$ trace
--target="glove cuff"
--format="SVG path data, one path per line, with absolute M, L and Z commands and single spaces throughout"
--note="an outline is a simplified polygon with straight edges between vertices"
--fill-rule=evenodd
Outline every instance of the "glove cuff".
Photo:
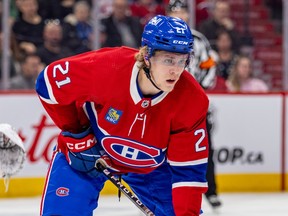
M 66 131 L 62 131 L 61 134 L 66 137 L 71 137 L 76 139 L 80 139 L 86 137 L 89 133 L 93 133 L 92 129 L 90 126 L 88 129 L 80 133 L 73 133 Z

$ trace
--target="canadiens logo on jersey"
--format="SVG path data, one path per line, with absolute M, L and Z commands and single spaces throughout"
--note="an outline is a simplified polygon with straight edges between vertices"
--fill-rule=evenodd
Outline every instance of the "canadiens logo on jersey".
M 109 109 L 105 117 L 105 119 L 109 122 L 113 124 L 117 124 L 123 112 L 119 110 L 117 110 L 113 108 L 109 108 Z
M 149 106 L 150 102 L 149 100 L 143 100 L 141 106 L 143 108 L 147 108 Z
M 56 195 L 62 197 L 70 195 L 69 194 L 69 189 L 65 187 L 59 187 L 58 189 L 57 187 L 56 194 Z
M 160 165 L 164 161 L 165 155 L 160 149 L 150 146 L 131 140 L 118 137 L 109 136 L 104 138 L 101 140 L 102 146 L 109 156 L 121 163 L 132 167 L 139 168 L 152 167 L 156 167 Z

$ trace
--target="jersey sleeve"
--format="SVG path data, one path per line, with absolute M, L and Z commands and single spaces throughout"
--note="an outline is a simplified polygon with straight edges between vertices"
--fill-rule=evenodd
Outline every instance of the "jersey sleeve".
M 39 75 L 36 81 L 36 91 L 45 109 L 54 122 L 60 129 L 75 132 L 81 131 L 83 126 L 89 122 L 81 108 L 81 101 L 89 100 L 88 96 L 92 89 L 88 87 L 94 85 L 88 70 L 85 70 L 85 67 L 81 67 L 81 64 L 75 62 L 74 58 L 68 58 L 54 62 L 47 66 Z
M 173 204 L 176 215 L 179 216 L 189 215 L 194 216 L 199 215 L 201 210 L 202 194 L 206 192 L 207 188 L 206 176 L 206 172 L 208 157 L 208 139 L 206 129 L 206 117 L 208 106 L 208 100 L 203 96 L 205 99 L 200 101 L 196 101 L 192 111 L 189 114 L 182 106 L 182 113 L 178 113 L 179 116 L 173 126 L 175 133 L 173 132 L 170 139 L 167 155 L 167 160 L 170 165 L 172 173 L 172 190 Z M 187 115 L 183 114 L 187 112 Z

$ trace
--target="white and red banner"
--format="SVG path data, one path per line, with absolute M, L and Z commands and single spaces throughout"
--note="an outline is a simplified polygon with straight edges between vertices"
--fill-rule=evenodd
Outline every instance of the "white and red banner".
M 217 173 L 267 173 L 281 173 L 282 163 L 283 118 L 283 98 L 281 94 L 235 94 L 233 95 L 229 94 L 213 95 L 209 95 L 214 124 L 214 129 L 212 134 L 213 144 L 215 149 L 214 156 L 214 160 L 217 164 Z
M 13 126 L 23 140 L 27 155 L 27 159 L 25 162 L 23 170 L 21 170 L 17 176 L 26 177 L 44 177 L 48 167 L 48 162 L 51 157 L 53 148 L 56 143 L 57 136 L 60 131 L 48 116 L 42 106 L 36 94 L 30 93 L 12 94 L 14 93 L 5 94 L 1 93 L 0 96 L 0 123 L 7 123 Z

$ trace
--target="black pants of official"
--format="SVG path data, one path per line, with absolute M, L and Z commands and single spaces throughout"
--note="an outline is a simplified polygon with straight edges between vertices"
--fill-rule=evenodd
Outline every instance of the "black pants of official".
M 211 136 L 212 128 L 212 124 L 208 119 L 210 118 L 207 118 L 206 122 L 207 128 L 208 139 L 209 149 L 208 161 L 207 172 L 206 176 L 208 184 L 208 189 L 205 195 L 208 197 L 212 195 L 217 195 L 217 188 L 215 178 L 215 167 L 213 157 L 214 150 L 213 148 Z M 209 113 L 208 114 L 209 116 Z

